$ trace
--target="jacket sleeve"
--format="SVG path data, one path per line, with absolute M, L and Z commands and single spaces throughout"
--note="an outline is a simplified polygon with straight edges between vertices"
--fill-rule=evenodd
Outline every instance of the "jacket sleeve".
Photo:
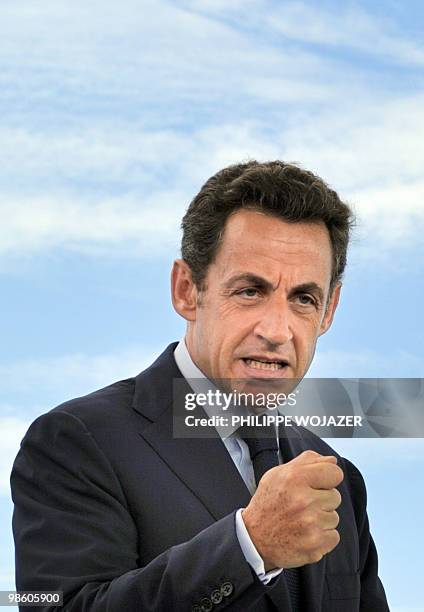
M 367 503 L 367 496 L 365 482 L 359 470 L 348 460 L 344 459 L 352 492 L 351 497 L 354 508 L 358 532 L 359 544 L 359 568 L 361 583 L 360 610 L 366 612 L 389 612 L 389 608 L 384 589 L 378 575 L 378 560 L 376 547 L 370 532 L 369 523 L 366 509 Z
M 40 417 L 33 423 L 23 440 L 12 470 L 11 483 L 14 505 L 13 528 L 16 552 L 16 585 L 18 591 L 63 591 L 63 607 L 23 607 L 23 611 L 103 612 L 194 611 L 204 609 L 219 609 L 244 610 L 255 609 L 255 604 L 270 587 L 262 585 L 244 558 L 236 536 L 234 513 L 216 522 L 188 541 L 170 548 L 141 568 L 138 562 L 138 532 L 128 507 L 121 485 L 106 456 L 84 424 L 73 414 L 56 410 Z

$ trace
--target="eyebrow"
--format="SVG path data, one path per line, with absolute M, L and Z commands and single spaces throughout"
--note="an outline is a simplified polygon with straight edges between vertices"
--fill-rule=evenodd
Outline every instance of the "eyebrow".
M 225 282 L 224 287 L 228 289 L 234 286 L 237 282 L 244 281 L 254 286 L 263 288 L 269 290 L 274 290 L 275 288 L 269 281 L 261 277 L 251 273 L 244 273 L 232 276 L 229 280 Z M 324 293 L 321 287 L 316 282 L 309 282 L 298 285 L 292 288 L 289 293 L 289 297 L 303 293 L 310 293 L 314 295 L 322 302 L 324 301 Z
M 243 273 L 236 275 L 232 276 L 229 280 L 225 282 L 224 287 L 228 289 L 238 282 L 243 281 L 247 282 L 252 285 L 257 286 L 271 290 L 275 287 L 268 281 L 262 277 L 256 275 L 251 273 Z

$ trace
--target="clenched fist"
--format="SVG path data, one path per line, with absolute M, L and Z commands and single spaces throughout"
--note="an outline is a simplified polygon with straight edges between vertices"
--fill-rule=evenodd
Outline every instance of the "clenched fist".
M 291 568 L 319 561 L 327 553 L 334 549 L 341 539 L 336 528 L 339 522 L 339 517 L 336 511 L 341 502 L 341 496 L 336 488 L 343 480 L 343 471 L 337 465 L 337 459 L 333 456 L 323 456 L 311 450 L 304 452 L 288 463 L 270 469 L 261 479 L 258 487 L 249 504 L 242 512 L 242 517 L 253 543 L 264 561 L 266 571 L 276 568 Z

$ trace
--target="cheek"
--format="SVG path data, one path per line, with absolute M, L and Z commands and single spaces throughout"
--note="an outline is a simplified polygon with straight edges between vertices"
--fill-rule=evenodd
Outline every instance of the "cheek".
M 247 317 L 239 312 L 234 318 L 225 320 L 221 319 L 216 322 L 215 328 L 212 332 L 214 336 L 214 340 L 216 352 L 220 354 L 224 361 L 228 363 L 232 362 L 239 350 L 246 342 L 249 343 L 249 336 L 252 336 L 255 325 L 250 323 Z
M 215 329 L 211 329 L 214 334 L 216 328 L 219 329 L 219 333 L 227 339 L 231 339 L 242 338 L 252 330 L 261 318 L 258 313 L 257 309 L 251 308 L 243 308 L 231 301 L 221 303 L 215 311 Z
M 221 302 L 218 306 L 215 311 L 217 317 L 221 319 L 232 319 L 236 318 L 242 314 L 242 310 L 239 305 L 236 304 L 233 300 L 229 300 L 225 299 L 225 300 Z
M 307 354 L 314 348 L 320 329 L 320 319 L 316 317 L 317 318 L 300 321 L 293 331 L 294 343 L 298 351 Z

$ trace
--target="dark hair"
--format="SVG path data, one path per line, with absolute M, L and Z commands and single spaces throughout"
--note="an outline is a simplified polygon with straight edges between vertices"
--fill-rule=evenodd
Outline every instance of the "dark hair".
M 182 221 L 182 257 L 190 267 L 194 283 L 201 291 L 209 264 L 213 262 L 224 233 L 226 221 L 231 214 L 240 209 L 245 208 L 259 210 L 289 222 L 323 222 L 329 231 L 333 254 L 333 263 L 330 289 L 341 279 L 346 263 L 346 256 L 350 233 L 354 220 L 353 212 L 321 178 L 293 164 L 276 160 L 262 163 L 254 161 L 229 166 L 218 172 L 207 181 L 192 201 Z

